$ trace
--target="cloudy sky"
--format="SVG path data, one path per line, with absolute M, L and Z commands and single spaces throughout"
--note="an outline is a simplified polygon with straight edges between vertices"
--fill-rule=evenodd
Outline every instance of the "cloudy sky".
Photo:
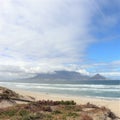
M 56 70 L 71 70 L 78 71 L 84 74 L 91 75 L 97 73 L 101 73 L 107 77 L 120 78 L 120 28 L 120 0 L 0 0 L 0 76 L 2 77 L 6 76 L 11 77 L 30 77 L 35 74 L 41 72 L 52 72 Z

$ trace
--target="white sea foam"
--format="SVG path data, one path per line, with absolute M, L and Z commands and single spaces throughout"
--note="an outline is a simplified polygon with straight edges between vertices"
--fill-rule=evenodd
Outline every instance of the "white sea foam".
M 91 98 L 91 95 L 94 95 L 94 97 L 101 98 L 110 98 L 119 99 L 120 97 L 120 85 L 104 85 L 88 84 L 48 84 L 32 83 L 26 83 L 10 82 L 0 82 L 0 85 L 3 86 L 10 88 L 12 87 L 15 88 L 25 89 L 41 91 L 47 91 L 47 92 L 51 91 L 55 92 L 60 93 L 66 92 L 66 94 L 68 90 L 71 95 L 73 92 L 77 95 L 78 95 L 82 93 L 83 95 L 83 92 L 85 96 L 89 96 L 89 93 Z M 108 94 L 109 92 L 109 96 Z M 102 93 L 102 97 L 101 95 Z
M 30 89 L 30 88 L 37 89 L 35 88 L 42 89 L 47 89 L 62 90 L 66 90 L 81 91 L 89 91 L 87 90 L 91 91 L 108 92 L 108 91 L 111 92 L 109 91 L 114 92 L 120 92 L 120 89 L 118 89 L 119 85 L 118 87 L 114 86 L 115 87 L 111 86 L 113 87 L 109 86 L 105 87 L 105 84 L 103 88 L 103 86 L 99 86 L 98 88 L 98 85 L 94 86 L 93 85 L 87 86 L 89 85 L 82 85 L 84 86 L 80 85 L 78 88 L 78 84 L 76 87 L 76 84 L 73 88 L 73 84 L 71 89 L 70 85 L 68 88 L 68 84 L 66 88 L 65 84 L 63 87 L 62 84 L 58 87 L 59 86 L 49 84 L 45 85 L 46 84 L 42 85 L 44 84 L 36 84 L 28 83 L 30 84 L 24 83 L 15 83 L 12 85 L 19 88 L 23 88 Z

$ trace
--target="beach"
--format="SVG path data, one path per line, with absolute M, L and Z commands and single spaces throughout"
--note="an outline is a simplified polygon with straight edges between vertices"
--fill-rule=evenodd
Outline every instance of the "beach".
M 15 92 L 25 96 L 30 96 L 35 98 L 35 100 L 54 100 L 52 101 L 61 100 L 73 100 L 78 104 L 84 104 L 89 103 L 94 104 L 98 106 L 104 106 L 108 108 L 118 116 L 120 117 L 120 100 L 110 100 L 104 99 L 90 98 L 86 97 L 74 96 L 68 95 L 56 94 L 44 93 L 36 92 L 26 91 L 28 90 L 13 89 Z

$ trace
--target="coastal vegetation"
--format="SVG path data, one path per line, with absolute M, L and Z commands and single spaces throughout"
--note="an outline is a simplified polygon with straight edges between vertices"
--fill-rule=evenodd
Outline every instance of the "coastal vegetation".
M 46 101 L 42 100 L 44 101 L 31 102 L 27 104 L 21 104 L 10 107 L 4 108 L 5 109 L 0 109 L 0 120 L 36 120 L 108 120 L 109 117 L 109 120 L 116 120 L 117 117 L 108 109 L 104 107 L 100 108 L 96 106 L 89 103 L 88 103 L 85 105 L 76 105 L 74 101 Z M 108 119 L 105 119 L 106 118 Z

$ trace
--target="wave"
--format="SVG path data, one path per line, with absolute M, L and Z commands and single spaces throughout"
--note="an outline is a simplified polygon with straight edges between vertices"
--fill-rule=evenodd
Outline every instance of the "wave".
M 31 85 L 32 86 L 23 85 L 19 85 L 21 84 L 17 85 L 19 84 L 15 85 L 15 86 L 19 88 L 32 89 L 30 88 L 35 89 L 45 89 L 49 90 L 47 89 L 54 90 L 63 90 L 76 91 L 94 91 L 99 92 L 97 91 L 102 92 L 120 92 L 120 90 L 118 89 L 99 89 L 95 88 L 97 89 L 93 88 L 72 88 L 66 87 L 68 88 L 59 87 L 55 87 L 45 86 L 47 87 L 43 86 L 37 86 Z
M 101 88 L 105 89 L 103 88 L 107 89 L 111 88 L 109 89 L 120 89 L 120 85 L 101 85 L 91 84 L 93 85 L 85 84 L 78 84 L 80 85 L 76 84 L 47 84 L 33 83 L 19 83 L 15 82 L 17 83 L 5 82 L 0 82 L 0 84 L 6 84 L 10 85 L 8 84 L 17 85 L 21 85 L 32 86 L 30 85 L 34 86 L 38 86 L 49 87 L 49 86 L 54 87 L 58 87 L 62 88 L 60 87 L 66 88 L 64 87 L 75 88 L 95 88 L 100 89 L 98 88 L 103 89 Z
M 94 96 L 94 98 L 98 99 L 102 99 L 113 100 L 120 100 L 120 98 L 115 98 L 113 99 L 113 97 L 104 97 L 98 96 Z M 91 98 L 91 96 L 87 96 L 85 97 Z
M 85 84 L 48 84 L 32 83 L 21 83 L 13 82 L 15 83 L 11 82 L 0 82 L 0 85 L 10 88 L 14 88 L 30 90 L 39 91 L 55 93 L 54 92 L 65 94 L 65 93 L 67 94 L 71 94 L 75 95 L 74 94 L 78 95 L 78 96 L 82 94 L 84 96 L 89 96 L 90 94 L 90 97 L 93 96 L 97 98 L 104 98 L 102 99 L 110 97 L 115 99 L 118 98 L 116 99 L 120 98 L 120 85 L 99 85 L 89 84 L 91 85 Z
M 12 86 L 21 87 L 22 89 L 22 87 L 26 88 L 24 87 L 29 88 L 37 88 L 48 89 L 52 89 L 67 90 L 93 90 L 108 91 L 117 91 L 115 92 L 120 91 L 120 85 L 93 85 L 95 84 L 91 85 L 84 84 L 80 85 L 78 85 L 74 84 L 76 85 L 70 84 L 43 84 L 29 83 L 18 83 L 4 82 L 0 82 L 0 84 L 7 85 L 11 85 L 12 83 Z

